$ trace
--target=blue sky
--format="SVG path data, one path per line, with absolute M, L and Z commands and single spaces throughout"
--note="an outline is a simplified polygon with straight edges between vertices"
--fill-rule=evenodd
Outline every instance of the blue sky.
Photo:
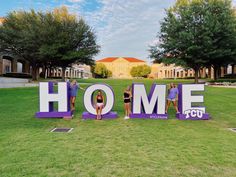
M 156 42 L 155 38 L 160 28 L 160 22 L 164 16 L 165 8 L 172 6 L 175 2 L 175 0 L 0 0 L 0 16 L 5 16 L 9 12 L 13 10 L 28 10 L 31 8 L 38 10 L 51 10 L 56 7 L 59 7 L 63 5 L 68 7 L 71 13 L 75 13 L 78 16 L 82 16 L 94 30 L 97 37 L 98 43 L 101 47 L 101 52 L 94 59 L 100 59 L 105 57 L 118 56 L 136 57 L 142 59 L 149 61 L 148 56 L 148 46 Z M 232 0 L 234 4 L 236 4 L 236 0 Z

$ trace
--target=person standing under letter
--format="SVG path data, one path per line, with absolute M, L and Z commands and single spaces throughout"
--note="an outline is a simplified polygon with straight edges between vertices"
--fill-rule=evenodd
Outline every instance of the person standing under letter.
M 78 92 L 79 88 L 80 89 L 84 90 L 84 88 L 80 87 L 76 80 L 73 80 L 70 85 L 70 101 L 72 116 L 73 117 L 75 109 L 75 103 Z
M 129 119 L 129 117 L 131 110 L 130 112 L 131 102 L 132 95 L 131 91 L 131 87 L 129 85 L 124 92 L 123 98 L 124 100 L 125 116 L 124 119 Z
M 168 91 L 167 103 L 165 113 L 167 114 L 169 106 L 170 106 L 171 103 L 171 101 L 175 109 L 177 114 L 179 113 L 179 111 L 177 105 L 177 97 L 179 93 L 178 91 L 178 87 L 177 89 L 174 83 L 171 83 L 170 85 L 170 89 Z

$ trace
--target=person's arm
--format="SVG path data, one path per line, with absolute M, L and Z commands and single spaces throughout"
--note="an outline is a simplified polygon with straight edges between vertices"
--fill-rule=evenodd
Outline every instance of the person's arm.
M 79 88 L 85 91 L 86 90 L 82 87 Z
M 177 88 L 176 93 L 176 100 L 178 100 L 179 91 L 177 87 L 176 90 Z
M 86 90 L 78 84 L 79 85 L 77 85 L 79 89 L 84 90 Z
M 132 92 L 130 91 L 129 95 L 129 99 L 133 98 L 132 97 Z

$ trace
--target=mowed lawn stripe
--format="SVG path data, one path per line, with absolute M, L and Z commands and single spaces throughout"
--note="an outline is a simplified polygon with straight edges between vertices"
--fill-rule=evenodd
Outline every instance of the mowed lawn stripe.
M 91 84 L 105 82 L 112 86 L 114 90 L 116 98 L 114 109 L 120 116 L 118 119 L 105 121 L 81 121 L 81 114 L 84 110 L 83 105 L 83 91 L 79 91 L 79 95 L 76 104 L 77 111 L 74 119 L 70 121 L 66 121 L 61 119 L 51 119 L 41 120 L 34 118 L 34 114 L 38 109 L 38 88 L 1 89 L 0 92 L 0 146 L 0 176 L 123 176 L 230 176 L 236 176 L 236 133 L 226 129 L 229 127 L 236 127 L 236 113 L 235 108 L 236 90 L 227 88 L 218 88 L 206 87 L 205 95 L 205 103 L 207 111 L 211 114 L 212 119 L 208 121 L 180 121 L 175 119 L 175 113 L 172 106 L 169 112 L 170 120 L 123 120 L 123 102 L 122 98 L 123 92 L 127 85 L 131 84 L 133 80 L 100 80 L 79 80 L 79 82 Z M 50 130 L 56 127 L 70 127 L 75 129 L 70 133 L 51 133 Z M 154 80 L 144 80 L 134 80 L 134 82 L 144 82 L 149 90 Z M 168 80 L 155 81 L 164 84 L 172 82 Z M 176 83 L 184 82 L 188 83 L 193 81 L 175 80 Z

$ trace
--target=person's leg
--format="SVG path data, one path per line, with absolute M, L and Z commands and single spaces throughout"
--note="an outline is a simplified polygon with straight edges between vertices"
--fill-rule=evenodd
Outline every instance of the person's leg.
M 131 103 L 128 103 L 128 108 L 127 113 L 128 111 L 128 118 L 130 116 L 131 112 Z
M 71 103 L 71 110 L 73 116 L 75 109 L 75 98 L 77 97 L 71 97 L 70 101 Z
M 99 108 L 96 104 L 96 115 L 97 113 L 96 119 L 98 119 L 99 113 Z
M 100 121 L 102 118 L 102 112 L 103 106 L 101 106 L 100 109 Z
M 124 107 L 125 117 L 127 114 L 126 103 L 124 103 Z
M 72 107 L 73 111 L 75 108 L 75 97 L 73 97 L 71 99 Z
M 101 120 L 101 116 L 102 108 L 100 105 L 98 108 L 98 119 Z
M 76 97 L 73 97 L 73 107 L 75 111 L 75 107 Z
M 126 118 L 128 115 L 128 107 L 126 102 L 125 104 L 125 114 Z
M 171 102 L 173 103 L 173 104 L 176 111 L 176 113 L 180 113 L 179 112 L 177 105 L 177 101 L 176 100 Z
M 171 100 L 167 100 L 166 108 L 165 113 L 167 113 L 169 107 L 171 102 L 169 101 Z

